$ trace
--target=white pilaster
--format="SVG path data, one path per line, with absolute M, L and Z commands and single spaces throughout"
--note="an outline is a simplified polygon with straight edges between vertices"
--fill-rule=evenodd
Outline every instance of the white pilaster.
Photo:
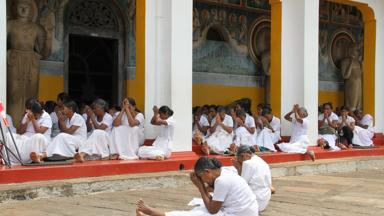
M 173 149 L 176 151 L 190 151 L 192 146 L 192 119 L 191 115 L 192 99 L 192 22 L 193 0 L 146 0 L 146 53 L 145 96 L 146 132 L 146 138 L 155 138 L 157 131 L 154 127 L 150 125 L 150 119 L 153 114 L 152 109 L 153 105 L 168 105 L 174 112 L 174 118 L 176 123 Z
M 0 99 L 4 104 L 4 108 L 6 108 L 6 88 L 7 90 L 6 83 L 6 79 L 7 81 L 6 74 L 7 74 L 6 69 L 6 1 L 0 1 Z
M 281 108 L 282 114 L 282 136 L 291 135 L 291 126 L 287 121 L 283 120 L 284 115 L 291 110 L 294 104 L 299 104 L 307 108 L 309 116 L 308 115 L 309 125 L 308 132 L 311 144 L 315 145 L 317 137 L 318 99 L 318 46 L 319 24 L 319 0 L 282 0 L 282 69 L 281 73 L 282 96 Z
M 190 151 L 192 148 L 192 74 L 192 32 L 193 0 L 172 0 L 172 37 L 171 82 L 172 90 L 171 88 L 172 107 L 175 113 L 174 116 L 176 122 L 174 142 L 174 149 L 177 151 Z

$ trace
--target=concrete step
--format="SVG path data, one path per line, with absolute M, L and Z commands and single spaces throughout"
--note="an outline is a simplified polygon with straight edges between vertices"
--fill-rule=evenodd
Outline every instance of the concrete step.
M 190 184 L 188 175 L 188 171 L 180 171 L 176 172 L 164 172 L 158 173 L 136 174 L 74 179 L 23 183 L 13 184 L 6 184 L 0 185 L 0 203 L 25 200 L 55 197 L 64 197 L 81 196 L 104 192 L 108 192 L 157 188 L 171 188 L 182 187 Z M 384 169 L 384 156 L 378 156 L 376 157 L 358 157 L 337 159 L 319 160 L 315 162 L 306 161 L 292 162 L 287 163 L 271 164 L 272 177 L 276 177 L 302 175 L 310 175 L 330 173 L 347 172 L 366 170 Z

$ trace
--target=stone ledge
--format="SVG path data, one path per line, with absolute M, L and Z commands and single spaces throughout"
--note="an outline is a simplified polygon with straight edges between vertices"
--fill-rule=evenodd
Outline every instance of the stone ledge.
M 173 188 L 185 186 L 190 184 L 187 170 L 180 172 L 167 172 L 157 173 L 135 174 L 121 175 L 90 178 L 72 179 L 38 182 L 0 185 L 0 203 L 16 201 L 55 197 L 64 197 L 81 196 L 104 192 L 109 192 L 129 190 L 134 190 L 158 188 Z M 286 176 L 311 175 L 330 173 L 335 173 L 377 169 L 384 169 L 384 156 L 378 157 L 360 157 L 337 159 L 321 160 L 314 162 L 306 161 L 285 163 L 273 164 L 270 165 L 273 177 L 276 178 Z

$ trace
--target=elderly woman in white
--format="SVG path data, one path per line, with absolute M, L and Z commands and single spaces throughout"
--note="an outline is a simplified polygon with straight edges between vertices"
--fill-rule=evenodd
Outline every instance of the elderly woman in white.
M 288 121 L 292 123 L 292 134 L 289 143 L 285 143 L 277 144 L 280 150 L 284 152 L 293 153 L 308 154 L 313 161 L 315 160 L 315 155 L 313 151 L 308 151 L 307 148 L 309 144 L 309 141 L 307 133 L 308 131 L 308 122 L 307 118 L 308 114 L 306 109 L 304 107 L 300 107 L 297 103 L 290 112 L 286 114 L 284 118 Z M 291 117 L 292 114 L 294 114 L 294 118 Z
M 364 114 L 362 110 L 357 109 L 354 113 L 355 121 L 355 128 L 353 132 L 354 134 L 352 141 L 353 144 L 365 147 L 368 146 L 372 146 L 374 145 L 372 140 L 375 131 L 373 125 L 373 118 L 372 116 L 368 114 Z
M 132 98 L 129 97 L 123 100 L 122 109 L 118 114 L 113 123 L 114 127 L 111 134 L 112 142 L 111 151 L 112 159 L 115 159 L 117 157 L 122 160 L 134 160 L 139 159 L 138 155 L 138 150 L 140 146 L 144 144 L 144 123 L 145 121 L 144 116 L 136 107 L 136 101 Z
M 333 108 L 331 103 L 325 103 L 322 105 L 323 113 L 318 116 L 318 120 L 319 134 L 318 138 L 321 140 L 325 140 L 328 143 L 331 150 L 340 150 L 340 148 L 336 145 L 337 135 L 336 128 L 337 130 L 339 118 L 338 117 L 332 110 Z
M 257 146 L 261 148 L 261 150 L 265 149 L 271 151 L 276 151 L 276 149 L 274 145 L 275 144 L 280 140 L 280 130 L 281 126 L 280 123 L 280 119 L 274 116 L 270 107 L 264 107 L 262 112 L 262 116 L 260 118 L 263 123 L 263 127 L 264 127 L 257 136 L 256 143 Z
M 87 140 L 79 148 L 79 152 L 75 154 L 75 158 L 77 162 L 83 162 L 84 160 L 107 159 L 110 154 L 110 150 L 111 142 L 110 135 L 112 127 L 112 116 L 108 112 L 108 103 L 102 99 L 98 99 L 93 102 L 92 106 L 86 110 L 87 116 L 86 124 L 89 132 L 90 130 L 90 135 Z

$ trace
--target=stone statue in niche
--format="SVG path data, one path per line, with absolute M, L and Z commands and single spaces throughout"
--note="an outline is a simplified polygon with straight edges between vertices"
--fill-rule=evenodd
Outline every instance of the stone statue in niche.
M 37 7 L 34 1 L 30 0 L 18 0 L 14 2 L 12 9 L 14 16 L 7 23 L 7 37 L 9 46 L 9 50 L 7 52 L 7 91 L 8 111 L 12 116 L 17 125 L 20 121 L 24 112 L 24 102 L 29 98 L 38 98 L 39 78 L 39 60 L 46 57 L 47 53 L 45 49 L 46 39 L 46 33 L 43 27 L 35 22 L 37 15 Z
M 358 109 L 362 109 L 362 72 L 363 74 L 361 61 L 359 58 L 359 45 L 353 42 L 349 47 L 348 52 L 348 56 L 342 60 L 340 65 L 341 67 L 341 72 L 343 77 L 345 81 L 345 105 L 353 110 Z

